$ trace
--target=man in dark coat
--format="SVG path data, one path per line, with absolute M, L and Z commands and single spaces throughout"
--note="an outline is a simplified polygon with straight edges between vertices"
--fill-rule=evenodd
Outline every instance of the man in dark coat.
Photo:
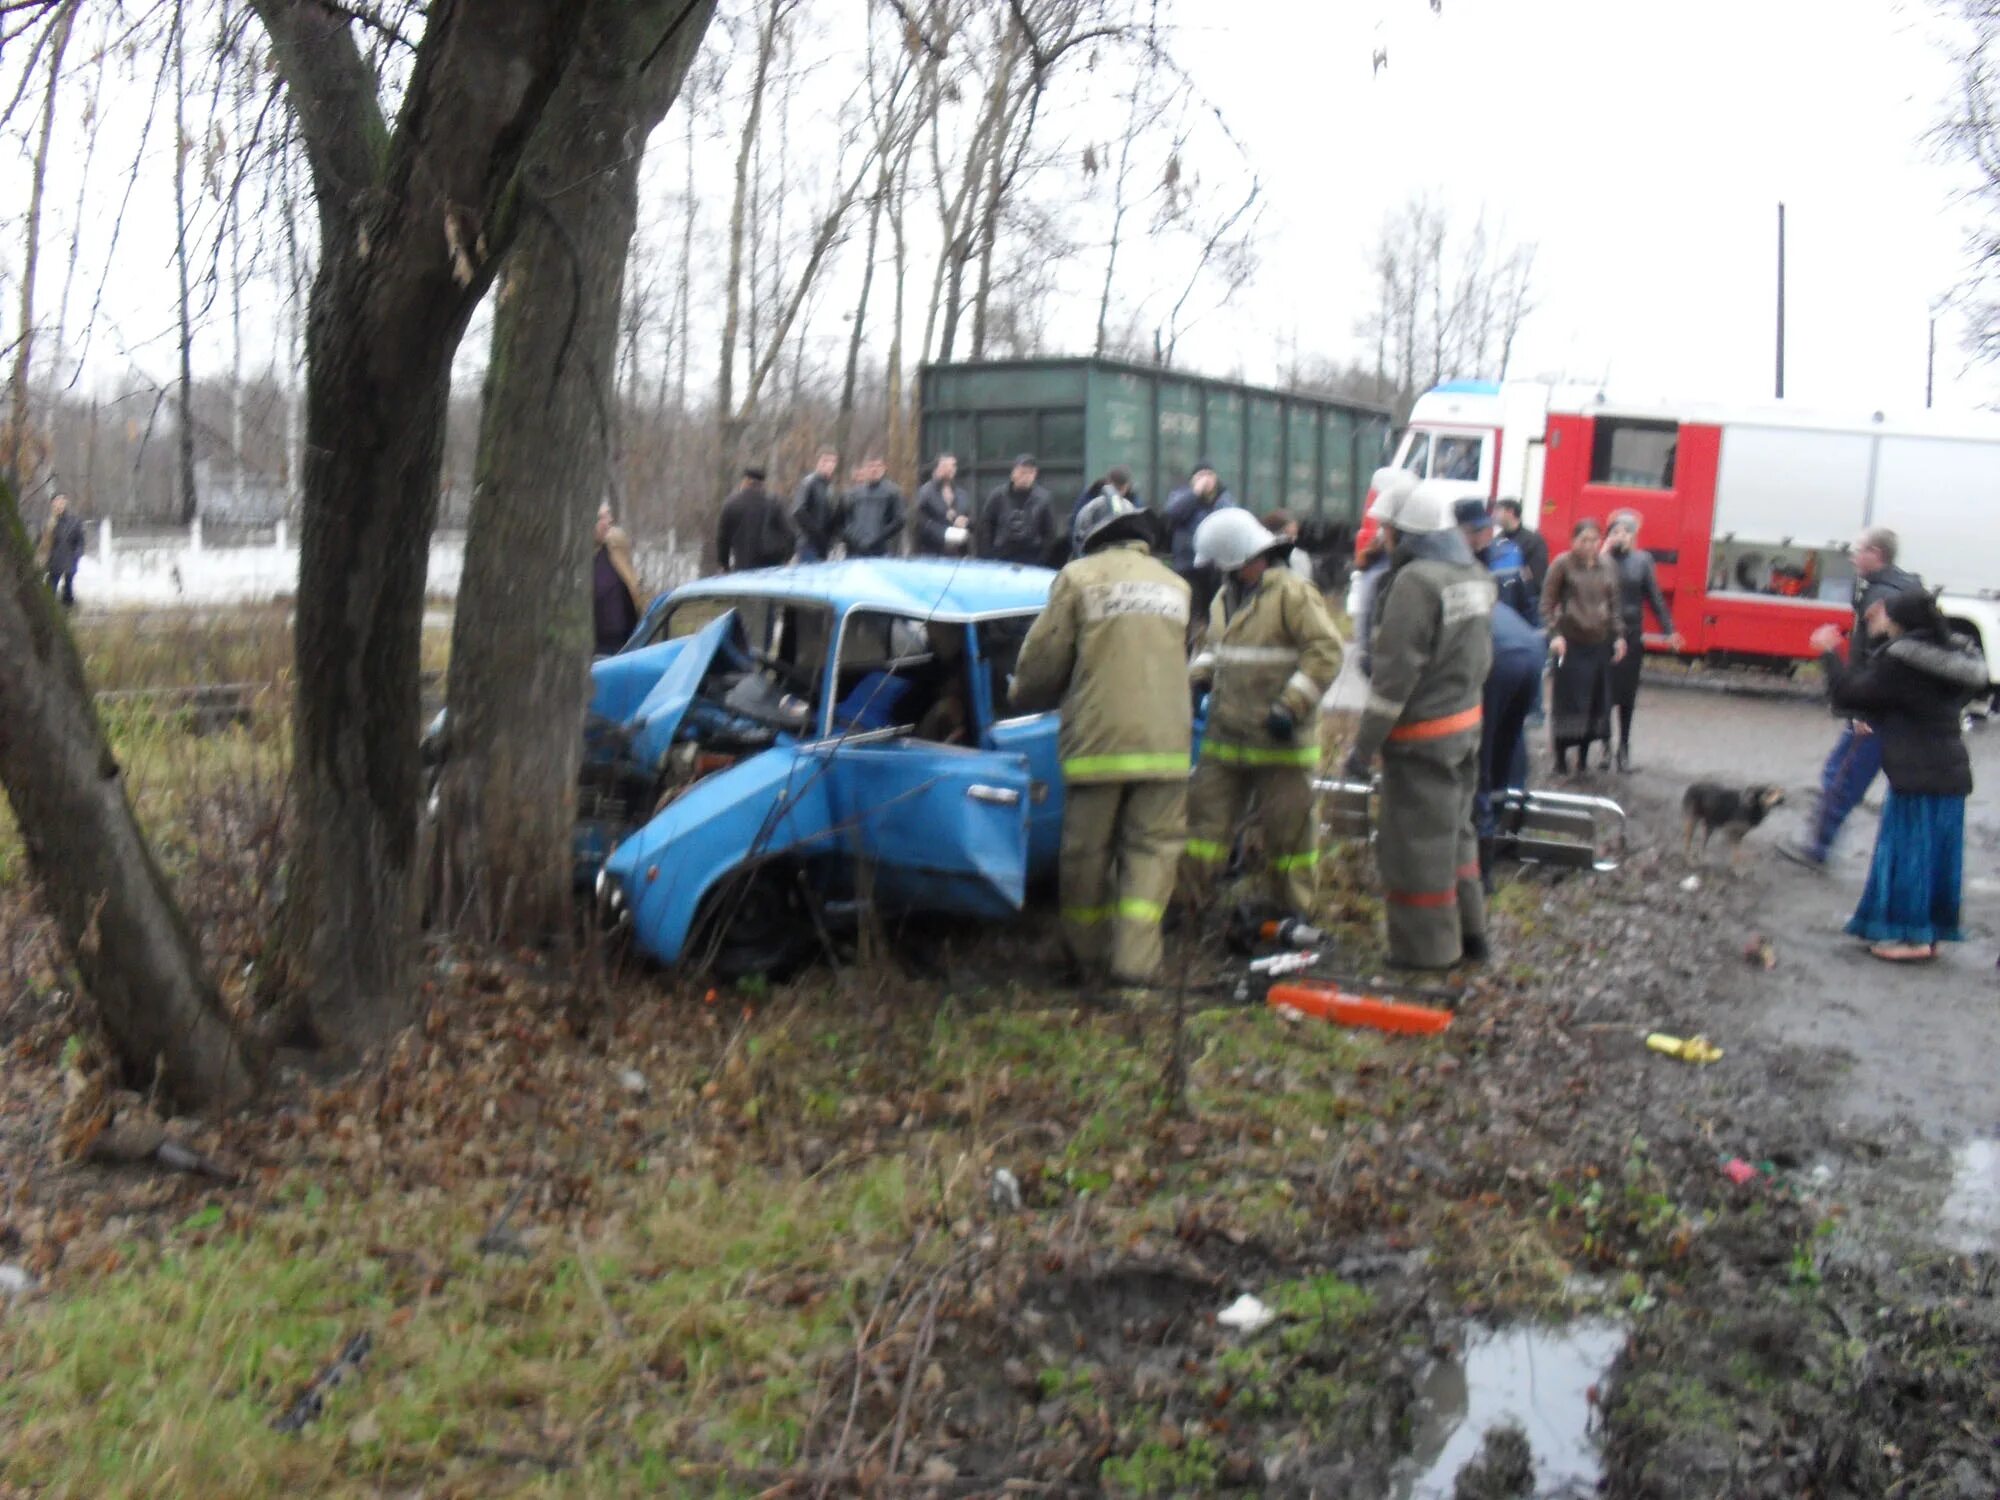
M 1039 464 L 1032 455 L 1022 454 L 1016 458 L 1007 484 L 996 486 L 986 497 L 974 525 L 975 552 L 980 558 L 1026 565 L 1048 565 L 1058 536 L 1051 495 L 1037 483 Z
M 1534 597 L 1539 598 L 1550 564 L 1549 544 L 1540 533 L 1522 524 L 1522 508 L 1519 499 L 1503 498 L 1497 502 L 1496 508 L 1500 533 L 1518 547 L 1530 578 Z
M 716 551 L 720 569 L 723 573 L 779 566 L 791 560 L 796 540 L 796 532 L 781 503 L 765 489 L 766 470 L 753 466 L 743 470 L 743 484 L 723 502 L 718 523 Z
M 40 546 L 49 587 L 58 594 L 66 607 L 74 607 L 74 576 L 85 549 L 85 530 L 81 519 L 71 511 L 67 495 L 54 496 Z
M 954 455 L 948 453 L 939 455 L 934 465 L 931 478 L 920 487 L 916 497 L 916 532 L 913 551 L 916 555 L 941 556 L 963 556 L 970 534 L 970 519 L 961 508 L 956 480 L 957 462 Z
M 800 481 L 795 491 L 792 507 L 792 517 L 798 536 L 798 560 L 803 563 L 822 561 L 829 557 L 838 535 L 838 501 L 832 482 L 838 466 L 838 454 L 833 448 L 823 448 L 817 456 L 814 469 Z
M 886 478 L 886 462 L 880 455 L 871 455 L 863 460 L 859 473 L 860 483 L 843 498 L 840 508 L 840 532 L 849 558 L 871 558 L 895 554 L 901 550 L 901 541 L 906 522 L 906 504 L 901 490 Z
M 1778 853 L 1792 862 L 1817 871 L 1824 868 L 1845 819 L 1865 796 L 1882 768 L 1882 744 L 1866 719 L 1849 719 L 1823 768 L 1821 789 L 1814 817 L 1802 842 L 1778 845 Z M 1854 618 L 1847 659 L 1854 667 L 1866 662 L 1880 643 L 1873 639 L 1867 619 L 1870 608 L 1904 593 L 1924 590 L 1921 579 L 1895 565 L 1899 539 L 1893 529 L 1872 526 L 1857 537 L 1850 550 L 1855 573 Z
M 1173 492 L 1166 503 L 1164 517 L 1169 536 L 1172 566 L 1192 587 L 1194 620 L 1204 621 L 1222 580 L 1215 570 L 1196 565 L 1193 533 L 1215 511 L 1239 507 L 1236 498 L 1221 482 L 1214 464 L 1205 458 L 1196 464 L 1188 484 Z

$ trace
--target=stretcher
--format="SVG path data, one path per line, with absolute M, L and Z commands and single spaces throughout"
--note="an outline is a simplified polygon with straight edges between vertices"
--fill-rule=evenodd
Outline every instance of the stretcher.
M 1562 868 L 1610 871 L 1619 868 L 1627 849 L 1627 816 L 1622 808 L 1610 798 L 1541 790 L 1511 790 L 1496 794 L 1498 855 Z M 1379 793 L 1379 785 L 1335 779 L 1314 780 L 1322 828 L 1333 838 L 1372 840 L 1374 833 L 1374 799 Z

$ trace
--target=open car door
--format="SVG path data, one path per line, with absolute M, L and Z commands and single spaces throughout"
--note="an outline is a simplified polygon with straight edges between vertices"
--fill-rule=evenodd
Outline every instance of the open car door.
M 885 907 L 999 917 L 1021 910 L 1026 898 L 1031 778 L 1027 761 L 1020 756 L 905 740 L 887 744 L 828 747 L 825 774 L 833 844 L 855 857 L 857 887 Z

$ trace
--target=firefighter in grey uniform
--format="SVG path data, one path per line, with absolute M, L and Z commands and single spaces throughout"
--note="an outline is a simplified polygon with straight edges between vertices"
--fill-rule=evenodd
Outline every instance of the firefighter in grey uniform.
M 1230 856 L 1233 840 L 1246 810 L 1252 808 L 1263 836 L 1268 902 L 1279 912 L 1303 916 L 1311 913 L 1318 856 L 1311 777 L 1319 762 L 1320 703 L 1342 666 L 1342 642 L 1323 597 L 1312 582 L 1282 565 L 1281 554 L 1291 549 L 1246 511 L 1231 508 L 1214 511 L 1195 529 L 1196 564 L 1216 567 L 1225 577 L 1213 600 L 1205 643 L 1188 668 L 1190 687 L 1209 696 L 1199 765 L 1189 795 L 1189 834 L 1182 869 L 1182 893 L 1190 902 L 1202 902 Z
M 1483 689 L 1492 660 L 1491 614 L 1498 593 L 1491 575 L 1476 559 L 1455 524 L 1450 489 L 1426 481 L 1383 517 L 1392 535 L 1391 569 L 1379 595 L 1371 689 L 1344 772 L 1365 782 L 1378 751 L 1383 762 L 1376 858 L 1385 891 L 1389 960 L 1400 967 L 1439 969 L 1487 957 L 1485 916 L 1474 814 L 1481 737 Z
M 1161 923 L 1173 890 L 1185 833 L 1192 727 L 1185 677 L 1184 644 L 1190 617 L 1190 586 L 1150 554 L 1150 513 L 1121 495 L 1105 494 L 1083 506 L 1074 527 L 1083 554 L 1062 569 L 1019 654 L 1008 700 L 1021 711 L 1061 707 L 1059 743 L 1065 802 L 1059 869 L 1061 914 L 1066 943 L 1081 978 L 1139 987 L 1154 981 L 1162 959 Z

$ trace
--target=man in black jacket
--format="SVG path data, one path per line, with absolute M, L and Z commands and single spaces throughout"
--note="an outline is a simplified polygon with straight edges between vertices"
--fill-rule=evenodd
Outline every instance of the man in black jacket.
M 727 572 L 779 566 L 791 560 L 796 539 L 794 528 L 781 503 L 765 489 L 766 470 L 753 466 L 743 470 L 743 483 L 723 502 L 718 523 L 716 550 L 720 571 Z
M 1864 797 L 1882 769 L 1882 744 L 1865 719 L 1849 719 L 1825 764 L 1818 803 L 1804 842 L 1778 845 L 1778 852 L 1789 861 L 1814 870 L 1824 869 L 1843 822 Z M 1897 533 L 1885 527 L 1872 527 L 1859 534 L 1850 550 L 1856 577 L 1854 619 L 1847 658 L 1852 667 L 1865 663 L 1879 643 L 1872 638 L 1867 620 L 1868 611 L 1876 604 L 1925 587 L 1919 578 L 1896 566 Z
M 980 558 L 1026 565 L 1047 565 L 1056 544 L 1057 532 L 1051 495 L 1037 483 L 1038 462 L 1032 455 L 1022 454 L 1014 462 L 1008 484 L 996 486 L 984 501 L 975 523 L 975 551 Z
M 916 532 L 913 550 L 916 555 L 952 556 L 963 555 L 969 538 L 970 518 L 962 511 L 956 481 L 956 457 L 947 453 L 939 455 L 933 467 L 932 478 L 920 487 L 916 497 Z
M 826 447 L 818 453 L 814 469 L 801 480 L 795 491 L 792 508 L 792 518 L 799 538 L 798 559 L 803 563 L 822 561 L 829 557 L 838 533 L 838 503 L 831 484 L 839 462 L 836 450 Z
M 849 558 L 869 558 L 891 555 L 899 551 L 906 522 L 906 506 L 901 490 L 886 478 L 886 461 L 879 455 L 871 455 L 863 460 L 859 474 L 861 483 L 847 493 L 840 506 L 840 531 Z
M 53 498 L 49 517 L 38 549 L 49 585 L 67 607 L 74 607 L 74 577 L 86 547 L 84 526 L 80 518 L 70 510 L 68 496 L 59 494 Z
M 1500 532 L 1519 548 L 1532 585 L 1534 597 L 1538 600 L 1550 565 L 1549 544 L 1540 533 L 1523 525 L 1521 501 L 1513 498 L 1502 498 L 1495 506 Z

